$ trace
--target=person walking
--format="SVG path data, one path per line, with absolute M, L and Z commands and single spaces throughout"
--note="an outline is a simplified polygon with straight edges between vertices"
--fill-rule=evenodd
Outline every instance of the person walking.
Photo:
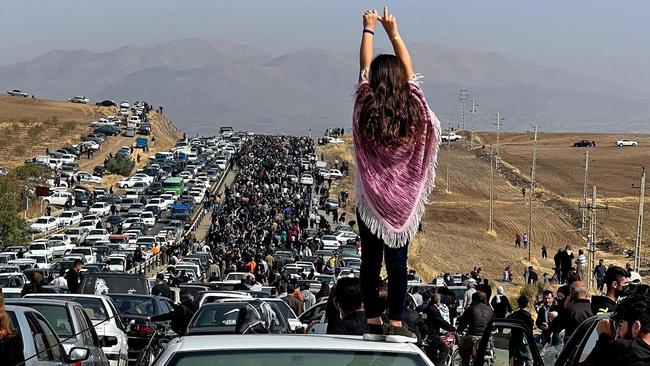
M 524 233 L 522 239 L 523 243 L 523 247 L 525 250 L 528 246 L 529 237 L 527 233 Z
M 69 292 L 73 294 L 79 293 L 79 281 L 80 277 L 79 273 L 83 264 L 83 261 L 79 259 L 75 259 L 73 263 L 73 267 L 68 270 L 66 277 Z
M 490 304 L 494 310 L 494 317 L 499 318 L 504 318 L 513 311 L 511 304 L 508 298 L 505 294 L 503 286 L 497 286 L 497 293 L 491 300 Z
M 521 244 L 521 237 L 519 233 L 516 233 L 515 238 L 515 248 L 520 248 Z
M 605 277 L 607 269 L 607 268 L 604 264 L 604 260 L 600 259 L 598 265 L 594 267 L 593 272 L 593 274 L 597 284 L 597 290 L 601 292 L 602 293 L 604 288 L 605 282 Z
M 434 185 L 438 146 L 440 142 L 440 122 L 428 106 L 414 72 L 409 53 L 398 32 L 396 19 L 385 6 L 382 18 L 375 9 L 363 13 L 363 29 L 360 53 L 360 72 L 355 101 L 353 121 L 353 135 L 358 169 L 356 203 L 360 235 L 363 245 L 360 277 L 368 328 L 362 337 L 366 340 L 397 342 L 413 342 L 417 340 L 413 334 L 402 322 L 407 286 L 407 255 L 409 242 L 416 234 L 425 209 L 425 203 Z M 395 55 L 379 55 L 373 60 L 373 43 L 376 24 L 379 20 L 392 43 Z M 384 310 L 379 299 L 380 272 L 385 258 L 388 277 L 388 323 L 385 328 L 381 317 Z
M 587 263 L 587 259 L 582 249 L 579 249 L 578 256 L 576 260 L 576 269 L 581 281 L 586 281 L 585 270 Z
M 546 244 L 543 244 L 541 249 L 541 253 L 542 259 L 548 259 L 548 255 L 547 248 Z

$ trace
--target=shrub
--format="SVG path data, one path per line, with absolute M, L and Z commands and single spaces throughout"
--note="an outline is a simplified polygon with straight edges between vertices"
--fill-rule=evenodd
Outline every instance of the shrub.
M 105 165 L 106 170 L 111 173 L 120 175 L 125 176 L 130 175 L 135 167 L 135 163 L 132 158 L 118 157 L 112 157 L 114 158 L 109 158 Z

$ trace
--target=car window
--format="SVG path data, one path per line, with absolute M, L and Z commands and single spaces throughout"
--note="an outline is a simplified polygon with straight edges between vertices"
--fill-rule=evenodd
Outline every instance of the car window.
M 300 316 L 300 320 L 304 323 L 308 323 L 312 321 L 319 322 L 320 322 L 321 319 L 324 312 L 325 314 L 325 306 L 315 306 L 304 313 Z
M 86 321 L 87 317 L 80 308 L 75 308 L 76 315 L 78 319 L 80 329 L 78 330 L 82 338 L 84 346 L 92 346 L 96 345 L 95 338 L 90 330 L 94 327 Z
M 65 353 L 61 344 L 55 333 L 51 328 L 47 321 L 41 314 L 35 313 L 34 315 L 37 319 L 38 323 L 43 331 L 44 337 L 47 343 L 49 357 L 52 360 L 60 362 L 65 362 Z
M 41 313 L 52 327 L 57 335 L 62 339 L 72 336 L 75 332 L 72 321 L 65 307 L 63 306 L 56 306 L 45 304 L 34 304 L 28 306 L 34 309 Z

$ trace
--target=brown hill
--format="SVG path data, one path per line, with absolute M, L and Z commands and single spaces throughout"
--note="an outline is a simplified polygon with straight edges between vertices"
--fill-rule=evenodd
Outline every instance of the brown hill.
M 475 266 L 480 266 L 489 279 L 500 281 L 505 265 L 513 264 L 516 283 L 521 283 L 524 268 L 532 264 L 541 276 L 545 272 L 552 273 L 552 255 L 560 248 L 570 243 L 576 253 L 578 248 L 585 248 L 583 237 L 571 220 L 571 216 L 565 214 L 561 205 L 558 210 L 541 198 L 536 198 L 533 204 L 533 234 L 532 261 L 527 260 L 528 250 L 514 248 L 514 234 L 525 232 L 528 224 L 528 203 L 522 196 L 521 187 L 514 183 L 511 175 L 494 173 L 494 233 L 488 233 L 490 165 L 488 160 L 479 158 L 459 143 L 452 145 L 451 150 L 446 146 L 441 147 L 438 169 L 437 187 L 431 196 L 423 223 L 424 232 L 415 238 L 409 249 L 409 264 L 427 279 L 444 272 L 468 272 Z M 510 157 L 520 157 L 511 163 L 514 167 L 530 158 L 530 143 L 522 135 L 504 135 L 504 141 L 512 141 L 512 146 L 503 144 L 503 159 L 507 164 Z M 553 191 L 545 185 L 564 187 L 571 184 L 571 176 L 580 173 L 568 172 L 563 181 L 561 172 L 569 166 L 564 167 L 545 161 L 546 153 L 538 154 L 538 165 L 557 168 L 555 180 L 551 180 L 545 169 L 538 170 L 538 177 L 544 190 Z M 337 158 L 353 162 L 351 136 L 345 136 L 346 144 L 318 147 L 329 162 Z M 612 209 L 606 226 L 620 225 L 630 227 L 635 226 L 635 219 L 618 213 Z M 354 177 L 353 173 L 334 184 L 332 196 L 343 187 L 347 188 L 353 198 L 353 183 Z M 625 258 L 618 252 L 607 253 L 598 251 L 596 257 L 605 259 L 607 263 L 624 264 Z M 557 156 L 565 156 L 564 143 L 547 141 L 549 145 L 542 147 L 550 152 L 557 150 Z M 542 260 L 541 244 L 547 244 L 550 259 Z M 613 169 L 620 169 L 621 161 L 607 161 L 603 171 L 610 165 Z M 527 141 L 528 151 L 523 146 L 518 150 L 513 148 L 521 140 Z M 353 200 L 346 210 L 349 217 L 354 214 Z M 446 193 L 448 165 L 450 193 Z M 559 135 L 571 141 L 575 136 Z M 621 185 L 625 179 L 617 175 Z M 580 182 L 580 194 L 569 197 L 582 197 Z M 489 136 L 479 135 L 485 141 Z M 616 178 L 614 172 L 609 179 Z
M 25 160 L 37 155 L 44 154 L 46 149 L 55 150 L 60 147 L 72 144 L 77 144 L 82 136 L 92 131 L 91 122 L 101 117 L 116 114 L 116 109 L 112 108 L 48 100 L 14 97 L 0 95 L 0 165 L 12 168 L 20 164 Z M 156 137 L 156 142 L 151 145 L 151 152 L 170 149 L 182 134 L 167 117 L 156 113 L 151 113 L 150 118 L 152 122 L 152 132 Z M 106 156 L 110 153 L 114 153 L 122 146 L 131 146 L 134 139 L 121 136 L 116 136 L 108 139 L 100 151 L 90 160 L 82 159 L 78 162 L 82 170 L 91 170 L 96 165 L 101 164 Z M 147 161 L 146 155 L 141 160 L 142 164 Z

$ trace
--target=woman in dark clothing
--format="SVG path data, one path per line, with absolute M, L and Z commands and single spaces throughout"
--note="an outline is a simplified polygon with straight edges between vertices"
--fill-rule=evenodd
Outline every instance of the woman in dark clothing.
M 494 318 L 504 318 L 513 311 L 512 307 L 507 297 L 504 293 L 503 287 L 499 286 L 497 289 L 497 293 L 492 299 L 490 304 L 494 310 Z
M 319 301 L 323 298 L 327 298 L 330 294 L 330 288 L 328 283 L 327 282 L 323 282 L 319 291 L 316 295 L 317 302 L 318 301 Z
M 2 289 L 0 286 L 0 354 L 3 358 L 3 364 L 12 365 L 22 365 L 25 361 L 23 351 L 23 346 L 22 339 L 20 335 L 13 327 L 11 319 L 9 315 L 5 310 L 4 297 L 2 293 Z

